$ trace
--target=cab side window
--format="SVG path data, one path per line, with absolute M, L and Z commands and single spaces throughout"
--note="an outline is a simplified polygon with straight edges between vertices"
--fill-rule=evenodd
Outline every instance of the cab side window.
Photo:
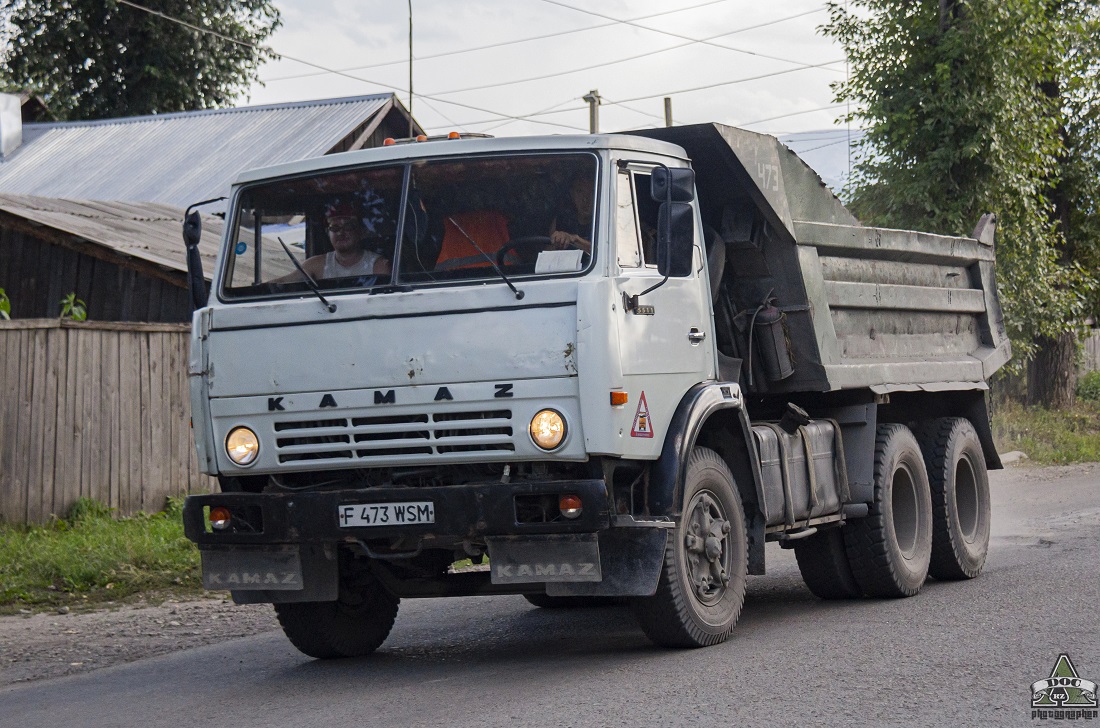
M 616 251 L 618 264 L 622 268 L 639 268 L 642 264 L 637 216 L 634 201 L 631 174 L 626 171 L 618 173 L 616 180 Z
M 643 256 L 644 261 L 647 267 L 655 267 L 657 263 L 656 252 L 656 242 L 657 236 L 659 203 L 653 201 L 650 193 L 651 183 L 651 175 L 647 173 L 636 173 L 632 174 L 634 185 L 634 195 L 637 202 L 637 216 Z

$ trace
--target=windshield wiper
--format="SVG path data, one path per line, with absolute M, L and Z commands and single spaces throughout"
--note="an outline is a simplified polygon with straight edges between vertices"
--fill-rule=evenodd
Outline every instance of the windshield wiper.
M 297 270 L 303 275 L 308 285 L 313 292 L 325 306 L 330 313 L 335 313 L 337 309 L 336 304 L 328 301 L 321 293 L 316 283 L 303 268 L 287 245 L 282 240 L 280 236 L 276 238 Z
M 448 221 L 452 223 L 454 226 L 466 239 L 490 264 L 495 271 L 513 292 L 517 300 L 523 299 L 525 294 L 514 285 L 500 268 L 492 257 L 488 255 L 460 225 L 455 221 L 453 217 L 447 217 Z

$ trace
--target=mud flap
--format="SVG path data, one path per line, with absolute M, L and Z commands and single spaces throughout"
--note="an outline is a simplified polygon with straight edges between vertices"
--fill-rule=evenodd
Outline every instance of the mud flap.
M 318 601 L 334 601 L 338 596 L 338 567 L 334 548 L 319 544 L 304 544 L 260 547 L 233 546 L 201 550 L 204 589 L 229 589 L 236 604 Z
M 487 538 L 491 580 L 493 584 L 510 584 L 570 581 L 599 582 L 602 577 L 599 545 L 596 534 L 573 534 L 569 535 L 513 536 Z
M 663 562 L 669 528 L 615 528 L 599 533 L 600 566 L 603 578 L 600 582 L 550 582 L 546 584 L 547 596 L 650 596 L 655 593 Z

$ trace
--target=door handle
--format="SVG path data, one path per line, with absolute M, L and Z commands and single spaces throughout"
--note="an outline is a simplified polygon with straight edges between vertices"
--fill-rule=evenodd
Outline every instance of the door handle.
M 697 345 L 704 341 L 706 337 L 706 333 L 693 326 L 686 335 L 693 346 Z

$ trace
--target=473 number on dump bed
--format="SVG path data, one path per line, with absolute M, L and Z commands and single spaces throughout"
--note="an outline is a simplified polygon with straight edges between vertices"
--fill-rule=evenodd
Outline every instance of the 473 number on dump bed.
M 435 523 L 434 502 L 405 502 L 403 503 L 382 503 L 341 505 L 337 507 L 338 522 L 341 527 L 354 527 L 423 524 Z

